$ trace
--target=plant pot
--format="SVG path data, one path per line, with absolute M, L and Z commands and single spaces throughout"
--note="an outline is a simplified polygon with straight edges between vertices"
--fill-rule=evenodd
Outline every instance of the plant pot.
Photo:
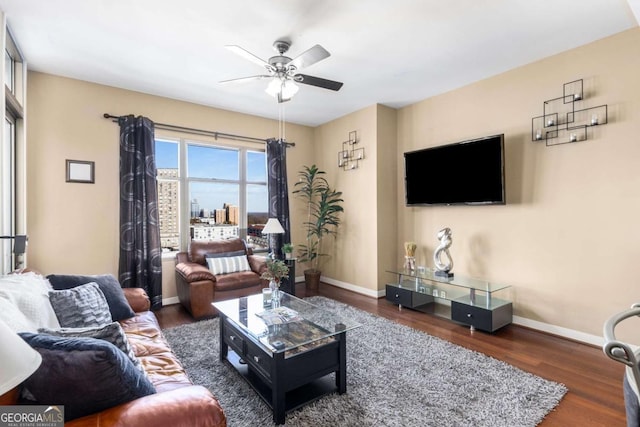
M 304 272 L 305 278 L 305 282 L 307 289 L 312 290 L 318 290 L 319 286 L 320 279 L 321 273 L 319 270 L 305 270 Z
M 285 259 L 289 260 L 292 259 L 292 253 L 285 253 Z

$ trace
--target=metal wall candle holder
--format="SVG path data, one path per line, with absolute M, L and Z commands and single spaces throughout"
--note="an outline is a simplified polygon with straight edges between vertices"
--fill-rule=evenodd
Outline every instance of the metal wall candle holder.
M 582 79 L 563 84 L 563 96 L 543 101 L 543 116 L 532 117 L 532 126 L 531 135 L 532 141 L 544 141 L 547 146 L 583 141 L 588 139 L 587 128 L 608 123 L 608 108 L 606 104 L 594 107 L 577 109 L 577 104 L 585 99 Z
M 356 148 L 357 143 L 358 145 L 357 131 L 351 131 L 349 134 L 349 140 L 342 142 L 342 150 L 338 154 L 338 167 L 341 167 L 344 171 L 357 169 L 359 165 L 359 161 L 365 159 L 365 154 L 364 147 Z

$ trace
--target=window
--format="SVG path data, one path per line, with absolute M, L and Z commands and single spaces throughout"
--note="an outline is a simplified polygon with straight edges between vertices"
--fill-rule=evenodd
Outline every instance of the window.
M 156 140 L 155 144 L 156 152 L 157 183 L 158 187 L 158 197 L 160 232 L 161 245 L 163 250 L 172 251 L 176 251 L 180 249 L 180 211 L 179 207 L 180 195 L 178 155 L 179 146 L 176 142 Z
M 15 121 L 13 117 L 9 115 L 5 115 L 4 135 L 2 141 L 2 149 L 0 153 L 0 166 L 1 174 L 0 178 L 1 188 L 0 188 L 2 211 L 0 215 L 1 220 L 0 227 L 0 235 L 11 236 L 15 235 Z M 13 256 L 13 241 L 9 239 L 0 240 L 2 247 L 2 272 L 8 272 L 13 270 L 15 260 Z
M 267 250 L 267 243 L 261 232 L 267 219 L 268 201 L 266 178 L 266 152 L 242 147 L 216 146 L 195 141 L 156 139 L 156 160 L 158 172 L 158 189 L 161 239 L 163 251 L 174 251 L 186 248 L 190 239 L 201 240 L 235 237 L 243 238 L 256 251 Z
M 20 181 L 21 172 L 25 166 L 24 147 L 24 111 L 22 103 L 26 96 L 24 82 L 26 71 L 22 57 L 10 32 L 5 28 L 5 42 L 4 69 L 5 103 L 6 108 L 3 125 L 3 130 L 0 134 L 0 235 L 7 236 L 13 236 L 26 233 L 25 197 L 23 193 L 18 194 L 18 190 L 24 192 L 24 182 Z M 24 261 L 23 254 L 20 259 L 13 253 L 14 241 L 10 239 L 1 239 L 0 244 L 0 266 L 3 274 L 20 267 Z
M 13 56 L 9 49 L 5 49 L 5 85 L 11 93 L 14 93 L 15 82 L 14 79 L 15 61 Z

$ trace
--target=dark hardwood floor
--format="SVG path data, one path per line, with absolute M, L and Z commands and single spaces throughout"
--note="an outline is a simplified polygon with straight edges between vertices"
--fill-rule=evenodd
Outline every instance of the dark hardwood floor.
M 599 347 L 588 345 L 515 325 L 509 325 L 492 334 L 478 331 L 472 332 L 466 327 L 437 316 L 406 309 L 399 311 L 397 306 L 383 299 L 375 299 L 322 283 L 318 292 L 307 292 L 303 283 L 297 283 L 296 296 L 301 297 L 320 295 L 337 300 L 406 325 L 506 362 L 523 370 L 565 385 L 569 390 L 557 408 L 546 417 L 541 426 L 625 426 L 625 417 L 622 387 L 623 366 L 607 358 Z M 163 307 L 156 315 L 163 328 L 194 322 L 180 304 Z

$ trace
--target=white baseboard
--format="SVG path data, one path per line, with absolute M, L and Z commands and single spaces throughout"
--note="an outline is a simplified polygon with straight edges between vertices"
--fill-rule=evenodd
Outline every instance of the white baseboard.
M 513 316 L 513 323 L 519 325 L 523 326 L 569 339 L 600 347 L 604 346 L 604 338 L 600 336 L 590 334 L 579 331 L 550 324 L 518 316 Z M 385 297 L 386 293 L 385 289 L 377 291 L 326 277 L 323 276 L 320 281 L 367 296 L 377 298 Z M 446 303 L 447 301 L 440 301 Z
M 321 281 L 344 289 L 364 295 L 375 298 L 379 298 L 385 296 L 385 290 L 378 291 L 344 282 L 322 276 Z
M 604 345 L 604 337 L 589 334 L 579 331 L 550 324 L 518 316 L 513 316 L 513 323 L 519 325 L 527 327 L 569 339 L 601 347 Z
M 179 303 L 179 299 L 176 295 L 175 297 L 165 298 L 162 300 L 162 304 L 163 306 L 176 304 Z

